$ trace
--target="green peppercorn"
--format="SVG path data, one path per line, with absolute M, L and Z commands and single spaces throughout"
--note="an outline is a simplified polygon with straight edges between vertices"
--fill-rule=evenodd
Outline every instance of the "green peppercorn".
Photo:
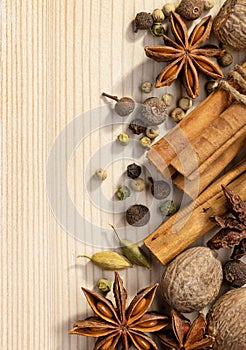
M 124 185 L 120 185 L 118 188 L 117 192 L 117 196 L 119 200 L 123 200 L 129 197 L 131 193 L 129 188 L 128 187 Z
M 192 99 L 188 97 L 183 97 L 179 99 L 178 104 L 181 109 L 185 111 L 186 111 L 192 107 L 193 103 Z
M 174 121 L 178 123 L 179 122 L 185 117 L 185 113 L 184 110 L 179 107 L 176 108 L 171 112 L 171 116 Z
M 124 133 L 120 133 L 122 134 L 119 134 L 117 138 L 120 143 L 124 146 L 128 145 L 130 141 L 130 139 L 128 135 L 129 134 Z
M 153 84 L 151 82 L 147 81 L 146 81 L 142 83 L 141 86 L 141 91 L 145 93 L 149 93 L 151 92 L 153 88 Z
M 111 291 L 112 285 L 112 284 L 108 279 L 104 278 L 100 278 L 97 282 L 97 286 L 100 293 L 102 293 L 105 297 L 107 293 Z
M 160 23 L 154 23 L 150 30 L 151 34 L 154 36 L 158 37 L 162 36 L 166 34 L 166 30 L 164 24 Z
M 177 208 L 173 201 L 171 200 L 167 200 L 161 204 L 160 209 L 161 213 L 165 216 L 170 216 L 174 214 L 177 210 Z
M 167 107 L 171 106 L 173 103 L 174 99 L 173 95 L 169 93 L 165 93 L 162 97 L 163 102 L 164 102 Z
M 159 137 L 160 131 L 160 130 L 158 126 L 150 126 L 146 128 L 146 132 L 145 132 L 147 137 L 151 138 L 149 139 L 155 139 L 158 135 Z
M 102 181 L 103 181 L 107 178 L 108 174 L 107 170 L 102 168 L 98 168 L 100 169 L 97 169 L 95 173 L 96 177 Z
M 215 0 L 204 0 L 204 10 L 207 10 L 205 11 L 212 9 L 215 5 Z
M 142 192 L 146 187 L 146 185 L 145 181 L 141 178 L 137 178 L 132 180 L 130 185 L 133 190 L 138 192 Z
M 162 10 L 163 9 L 154 9 L 152 13 L 152 15 L 154 22 L 161 23 L 165 20 L 165 16 Z
M 152 141 L 149 137 L 145 136 L 143 136 L 139 141 L 141 146 L 145 148 L 149 148 L 151 145 Z

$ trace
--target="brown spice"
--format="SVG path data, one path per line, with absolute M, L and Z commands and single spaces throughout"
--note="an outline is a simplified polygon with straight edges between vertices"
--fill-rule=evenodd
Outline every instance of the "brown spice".
M 224 266 L 223 265 L 224 280 L 233 287 L 239 288 L 246 284 L 246 264 L 239 260 L 231 260 L 227 262 L 226 262 Z

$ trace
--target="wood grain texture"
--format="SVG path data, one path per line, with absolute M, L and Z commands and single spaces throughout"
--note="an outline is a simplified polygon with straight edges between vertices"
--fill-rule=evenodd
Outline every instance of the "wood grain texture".
M 142 10 L 151 11 L 163 3 L 155 0 L 102 0 L 32 0 L 2 0 L 1 5 L 1 198 L 1 255 L 0 264 L 1 272 L 0 295 L 0 348 L 10 350 L 60 350 L 91 349 L 95 340 L 67 335 L 74 321 L 90 313 L 80 290 L 81 285 L 91 288 L 95 288 L 95 281 L 102 275 L 101 271 L 85 261 L 76 262 L 77 253 L 91 254 L 98 249 L 76 239 L 65 231 L 56 220 L 47 198 L 46 177 L 46 166 L 52 146 L 63 129 L 78 115 L 104 105 L 105 101 L 100 98 L 102 90 L 122 96 L 126 94 L 140 101 L 143 97 L 138 87 L 142 80 L 153 80 L 160 68 L 159 64 L 146 59 L 142 46 L 156 42 L 153 38 L 142 33 L 133 34 L 130 23 L 135 14 Z M 131 296 L 139 289 L 159 279 L 161 270 L 156 261 L 150 273 L 142 269 L 122 273 Z M 95 146 L 89 141 L 83 148 L 82 157 L 85 166 Z M 76 191 L 79 180 L 76 175 L 70 179 L 75 205 L 80 199 L 80 194 Z M 89 222 L 97 215 L 102 219 L 92 206 L 85 209 Z M 54 191 L 59 193 L 59 184 L 53 179 Z M 99 143 L 104 140 L 104 134 L 99 132 L 98 137 Z M 76 168 L 76 158 L 73 158 L 71 167 Z M 105 273 L 111 280 L 113 273 Z M 217 1 L 217 8 L 224 1 Z M 67 204 L 59 203 L 62 209 Z M 183 90 L 178 88 L 178 95 Z

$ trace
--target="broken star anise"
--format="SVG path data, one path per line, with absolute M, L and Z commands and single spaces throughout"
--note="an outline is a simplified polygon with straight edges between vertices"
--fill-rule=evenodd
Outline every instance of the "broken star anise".
M 211 218 L 211 220 L 215 221 L 218 226 L 220 226 L 220 230 L 206 243 L 211 249 L 230 248 L 235 247 L 231 257 L 234 259 L 238 259 L 242 257 L 246 252 L 246 204 L 240 197 L 240 196 L 227 187 L 222 185 L 222 188 L 227 201 L 231 216 L 216 216 Z
M 113 288 L 116 307 L 106 298 L 95 292 L 82 288 L 89 304 L 97 316 L 87 318 L 76 322 L 73 329 L 68 332 L 71 334 L 75 334 L 93 337 L 98 337 L 93 350 L 113 350 L 121 340 L 123 349 L 128 350 L 133 344 L 137 350 L 157 350 L 158 348 L 154 341 L 144 333 L 158 331 L 165 327 L 168 323 L 168 317 L 152 312 L 147 312 L 154 298 L 158 284 L 155 284 L 144 289 L 137 293 L 137 294 L 126 309 L 127 292 L 124 287 L 122 280 L 117 272 L 115 272 L 115 279 Z
M 214 339 L 212 336 L 206 335 L 206 320 L 204 315 L 201 311 L 193 323 L 192 323 L 180 313 L 173 309 L 171 312 L 172 321 L 171 328 L 163 331 L 157 332 L 157 335 L 161 342 L 165 345 L 176 350 L 195 350 L 208 348 L 212 348 L 214 343 Z
M 156 82 L 156 87 L 168 86 L 177 79 L 181 72 L 183 82 L 188 94 L 191 98 L 195 98 L 199 96 L 199 82 L 197 69 L 201 71 L 205 74 L 215 78 L 219 78 L 223 77 L 223 73 L 217 64 L 209 56 L 221 56 L 223 52 L 221 49 L 212 47 L 198 47 L 209 38 L 212 27 L 212 17 L 210 16 L 204 17 L 194 28 L 190 36 L 188 36 L 188 30 L 185 24 L 181 18 L 177 13 L 173 12 L 170 16 L 171 29 L 176 41 L 165 35 L 163 35 L 164 41 L 169 45 L 159 46 L 146 46 L 145 51 L 147 56 L 159 62 L 171 62 L 166 66 L 165 66 L 157 77 Z

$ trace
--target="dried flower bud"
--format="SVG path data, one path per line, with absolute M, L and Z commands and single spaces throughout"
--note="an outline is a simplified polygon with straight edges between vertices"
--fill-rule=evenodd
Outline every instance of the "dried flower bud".
M 171 116 L 174 121 L 178 123 L 179 122 L 185 117 L 185 113 L 184 110 L 179 107 L 176 108 L 171 112 Z
M 150 30 L 151 34 L 154 36 L 159 37 L 164 35 L 165 33 L 166 35 L 166 29 L 163 23 L 154 23 Z
M 145 100 L 142 106 L 142 116 L 145 122 L 149 125 L 158 125 L 164 122 L 167 116 L 166 111 L 166 106 L 164 102 L 159 98 L 155 97 L 150 97 Z
M 97 282 L 97 286 L 100 293 L 102 293 L 105 297 L 107 293 L 111 291 L 112 285 L 112 284 L 108 279 L 104 278 L 100 278 Z
M 148 136 L 151 140 L 157 138 L 155 137 L 159 136 L 160 132 L 160 130 L 158 126 L 149 126 L 148 128 L 147 126 L 146 133 L 145 131 L 147 138 Z
M 164 13 L 163 13 L 162 9 L 154 9 L 152 13 L 152 15 L 154 22 L 162 23 L 164 21 L 165 17 Z
M 141 12 L 137 14 L 134 21 L 133 22 L 133 26 L 134 32 L 137 32 L 139 29 L 142 30 L 150 29 L 152 27 L 153 23 L 153 19 L 151 13 Z
M 216 80 L 210 80 L 212 81 L 208 81 L 205 86 L 207 93 L 209 94 L 216 90 L 218 88 L 219 84 L 220 83 Z
M 122 255 L 116 252 L 110 251 L 102 251 L 104 252 L 99 252 L 94 254 L 90 257 L 86 255 L 78 255 L 77 258 L 84 257 L 90 259 L 94 264 L 98 266 L 104 270 L 111 270 L 113 271 L 123 269 L 130 267 L 132 267 L 132 264 Z
M 133 190 L 138 192 L 142 192 L 146 187 L 145 181 L 141 178 L 137 178 L 132 180 L 130 185 Z
M 139 177 L 141 173 L 142 169 L 141 170 L 141 166 L 140 166 L 135 163 L 133 163 L 127 166 L 127 176 L 133 179 L 135 179 Z
M 141 91 L 145 93 L 149 93 L 151 92 L 153 88 L 153 84 L 151 82 L 147 81 L 146 81 L 142 83 L 141 86 Z
M 135 107 L 135 103 L 133 99 L 129 97 L 123 97 L 119 99 L 117 96 L 110 95 L 106 93 L 102 93 L 102 97 L 103 96 L 107 97 L 116 101 L 115 108 L 116 113 L 120 116 L 124 117 L 127 116 L 132 113 Z
M 222 56 L 218 58 L 218 63 L 219 61 L 220 66 L 225 67 L 226 67 L 232 64 L 233 62 L 233 57 L 231 53 L 227 52 L 225 52 Z
M 178 104 L 181 109 L 185 111 L 186 111 L 190 108 L 192 107 L 193 103 L 192 99 L 188 97 L 183 97 L 179 99 Z
M 138 135 L 145 132 L 146 128 L 145 123 L 140 119 L 135 119 L 129 124 L 129 128 L 133 133 Z
M 129 224 L 133 226 L 140 227 L 145 225 L 149 222 L 150 218 L 150 212 L 148 208 L 144 205 L 139 204 L 135 204 L 128 208 L 126 212 L 126 219 L 128 223 Z
M 204 10 L 208 11 L 208 10 L 212 9 L 215 5 L 215 0 L 204 0 Z
M 181 16 L 187 20 L 192 20 L 196 19 L 201 16 L 202 13 L 204 9 L 204 0 L 182 0 L 179 5 L 176 9 L 176 12 Z
M 174 99 L 173 95 L 169 93 L 165 93 L 162 97 L 163 102 L 164 102 L 167 107 L 171 106 L 173 103 Z
M 119 134 L 117 138 L 120 143 L 124 146 L 128 145 L 130 141 L 128 134 L 124 133 L 120 133 L 122 134 Z
M 120 185 L 118 188 L 117 192 L 117 196 L 119 200 L 123 200 L 129 197 L 131 193 L 129 188 L 128 187 L 124 185 Z
M 143 136 L 139 141 L 140 145 L 145 148 L 149 148 L 151 145 L 152 141 L 149 137 L 145 136 Z
M 95 174 L 97 178 L 103 181 L 107 178 L 108 174 L 107 170 L 102 168 L 100 168 L 96 170 Z
M 231 260 L 227 262 L 226 262 L 223 268 L 224 277 L 225 281 L 233 287 L 239 288 L 246 284 L 246 264 L 239 260 Z
M 155 181 L 151 178 L 148 179 L 152 182 L 151 188 L 151 192 L 154 197 L 159 200 L 164 199 L 170 194 L 171 190 L 170 185 L 166 182 L 163 180 L 159 180 Z
M 166 200 L 165 202 L 161 204 L 160 209 L 161 213 L 165 216 L 170 216 L 174 214 L 177 210 L 177 208 L 173 201 L 171 200 Z

